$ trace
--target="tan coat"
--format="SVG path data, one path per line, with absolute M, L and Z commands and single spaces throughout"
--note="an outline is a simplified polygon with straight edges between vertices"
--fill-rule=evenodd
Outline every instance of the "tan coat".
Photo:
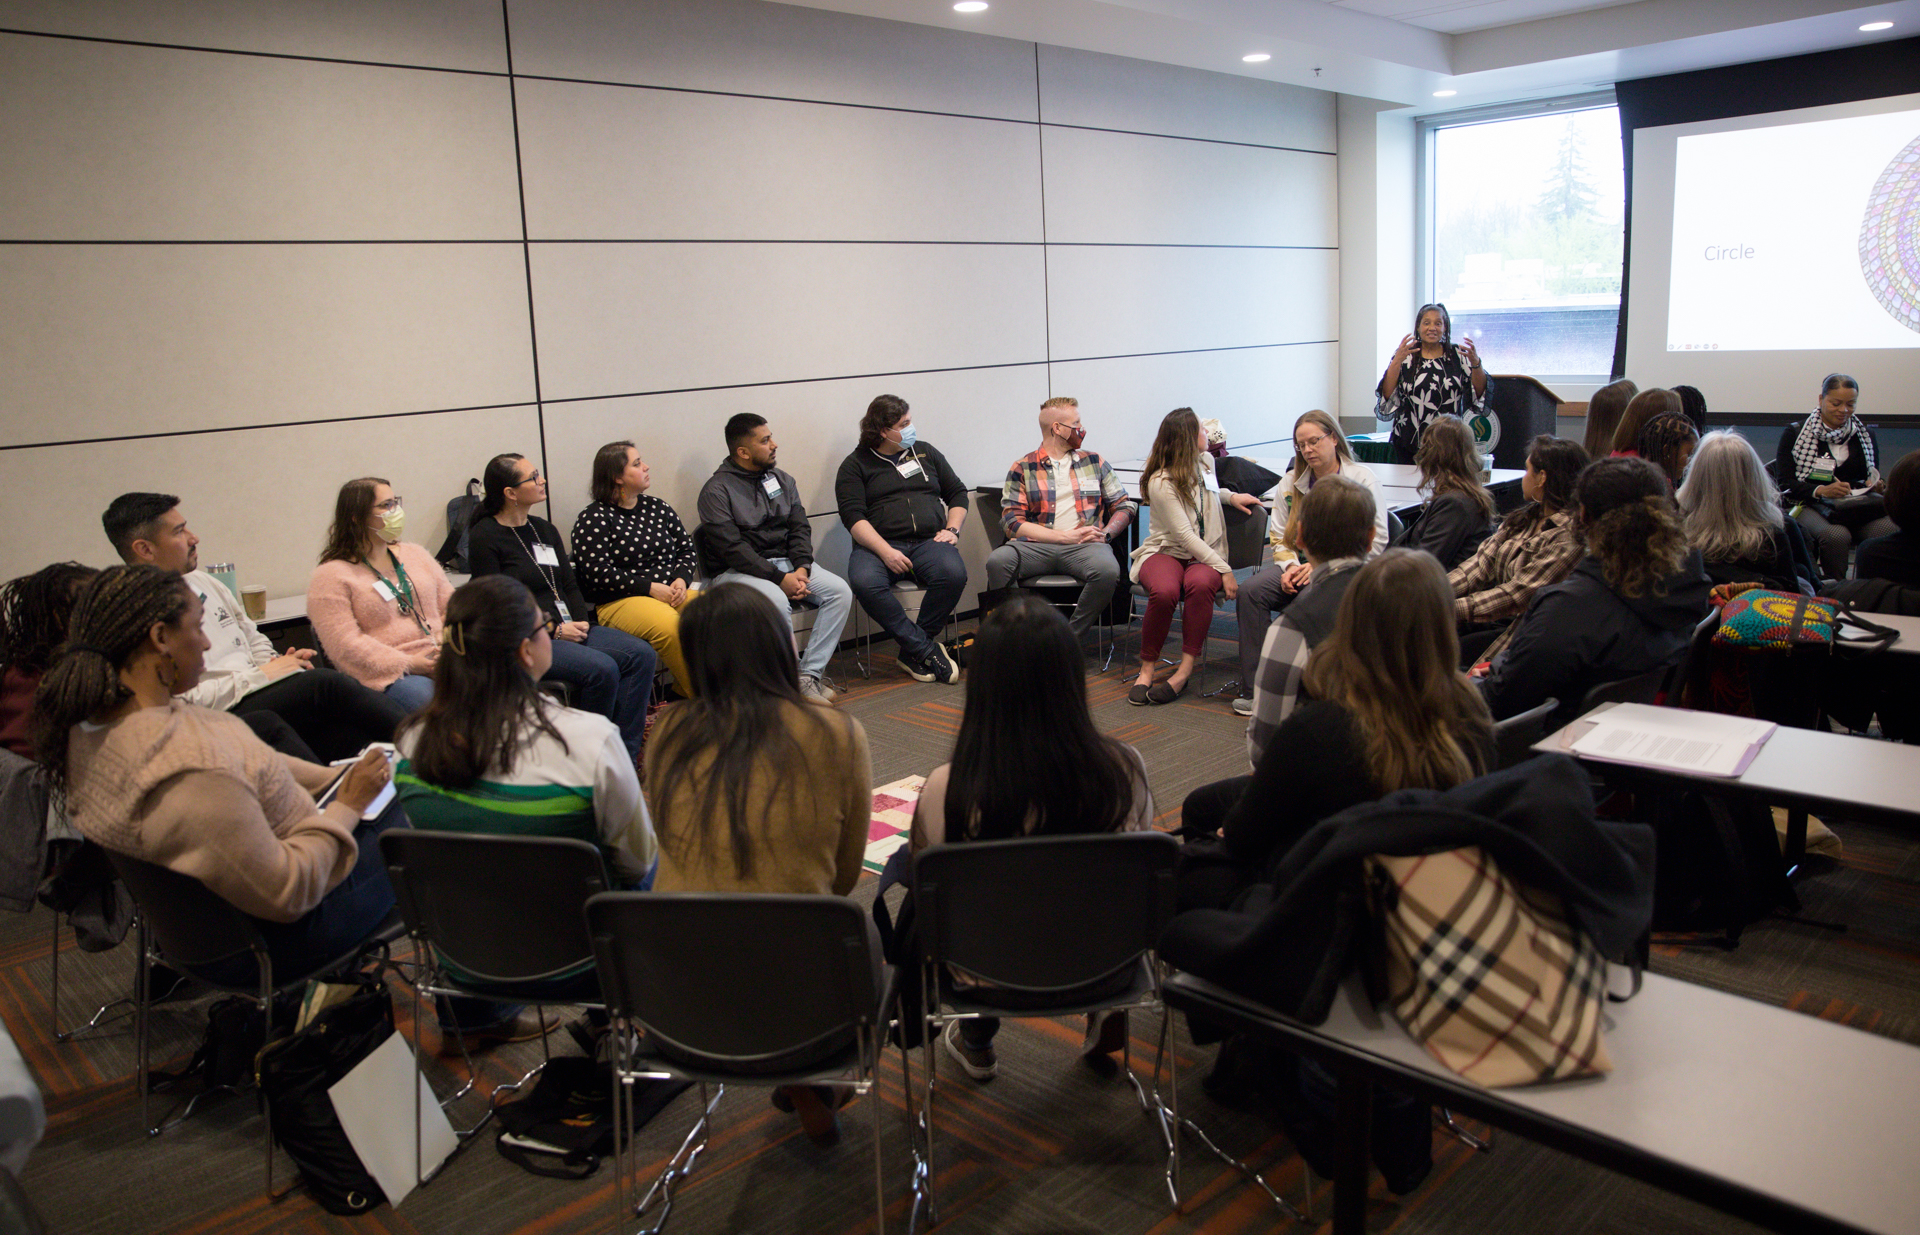
M 1130 578 L 1137 583 L 1141 565 L 1155 553 L 1164 553 L 1191 562 L 1201 562 L 1225 574 L 1229 573 L 1224 516 L 1218 490 L 1201 486 L 1197 516 L 1189 512 L 1167 473 L 1157 471 L 1146 484 L 1144 496 L 1149 510 L 1150 534 L 1131 555 Z M 1201 455 L 1200 465 L 1210 475 L 1214 464 L 1211 455 Z

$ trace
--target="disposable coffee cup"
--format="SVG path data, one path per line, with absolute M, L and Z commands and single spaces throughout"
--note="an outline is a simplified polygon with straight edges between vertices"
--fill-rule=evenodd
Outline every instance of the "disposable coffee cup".
M 266 588 L 262 585 L 248 585 L 241 588 L 241 598 L 248 617 L 257 621 L 265 618 L 267 605 Z

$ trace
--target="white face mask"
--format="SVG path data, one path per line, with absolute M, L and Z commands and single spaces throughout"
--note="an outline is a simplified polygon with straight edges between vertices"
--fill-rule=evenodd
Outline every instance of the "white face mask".
M 405 513 L 403 508 L 397 507 L 381 516 L 381 526 L 378 533 L 387 543 L 398 543 L 402 537 L 405 523 Z

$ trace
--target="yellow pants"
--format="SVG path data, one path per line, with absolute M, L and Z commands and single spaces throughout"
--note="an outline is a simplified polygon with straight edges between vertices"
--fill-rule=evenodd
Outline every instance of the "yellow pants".
M 678 635 L 679 611 L 667 604 L 648 596 L 632 596 L 601 605 L 597 612 L 599 622 L 633 635 L 649 643 L 657 653 L 661 666 L 671 673 L 675 687 L 683 696 L 692 697 L 691 681 Z M 695 594 L 690 588 L 689 599 Z

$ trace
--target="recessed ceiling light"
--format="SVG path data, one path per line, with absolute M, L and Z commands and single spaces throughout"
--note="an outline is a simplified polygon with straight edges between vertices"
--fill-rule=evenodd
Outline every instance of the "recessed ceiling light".
M 975 13 L 987 10 L 989 6 L 986 0 L 960 0 L 952 6 L 955 11 L 961 13 Z
M 1242 58 L 1243 62 L 1248 63 L 1261 63 L 1269 61 L 1271 57 L 1270 53 L 1259 52 L 1246 54 Z
M 1451 89 L 1444 89 L 1433 92 L 1433 97 L 1438 98 L 1445 98 L 1454 97 L 1458 91 Z
M 1889 21 L 1878 21 L 1860 25 L 1859 30 L 1863 32 L 1875 32 L 1892 28 L 1893 23 Z

